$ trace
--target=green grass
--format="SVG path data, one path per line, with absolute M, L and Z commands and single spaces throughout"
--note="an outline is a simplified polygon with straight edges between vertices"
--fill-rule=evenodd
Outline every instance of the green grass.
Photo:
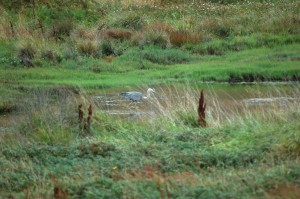
M 32 81 L 25 92 L 30 95 L 23 99 L 17 109 L 27 116 L 13 126 L 12 131 L 1 135 L 1 142 L 0 169 L 4 171 L 0 175 L 0 195 L 4 197 L 24 197 L 28 195 L 35 198 L 53 198 L 58 189 L 60 197 L 81 198 L 121 198 L 125 197 L 134 198 L 170 197 L 175 198 L 232 198 L 238 195 L 242 198 L 272 197 L 278 195 L 293 197 L 297 198 L 299 191 L 299 178 L 300 174 L 299 159 L 299 141 L 300 135 L 299 116 L 299 105 L 297 101 L 281 106 L 275 106 L 269 110 L 260 109 L 256 112 L 249 107 L 246 111 L 247 115 L 226 113 L 228 120 L 220 121 L 210 116 L 208 121 L 210 128 L 199 128 L 195 125 L 196 121 L 195 113 L 190 111 L 190 107 L 182 107 L 176 103 L 190 104 L 185 102 L 169 102 L 169 110 L 162 110 L 162 116 L 151 122 L 147 120 L 141 121 L 124 120 L 104 114 L 101 110 L 95 108 L 92 125 L 91 133 L 85 137 L 75 109 L 83 96 L 76 96 L 73 92 L 59 88 L 30 88 L 37 84 L 45 86 L 44 83 Z M 83 109 L 86 117 L 86 109 L 89 101 L 87 98 Z M 296 84 L 292 90 L 296 97 L 298 88 Z M 211 106 L 209 111 L 220 111 L 217 107 Z M 40 72 L 49 69 L 39 68 Z
M 58 138 L 49 144 L 47 139 L 40 136 L 47 135 L 52 136 L 54 132 L 28 132 L 26 136 L 22 133 L 16 135 L 23 138 L 13 142 L 14 134 L 2 136 L 0 166 L 3 171 L 0 180 L 2 196 L 24 197 L 27 193 L 32 197 L 38 197 L 49 198 L 53 197 L 54 189 L 59 189 L 63 197 L 80 198 L 134 197 L 153 198 L 165 197 L 184 198 L 231 198 L 238 195 L 242 198 L 261 197 L 273 197 L 272 189 L 283 195 L 285 188 L 293 196 L 298 196 L 300 171 L 299 162 L 299 108 L 297 104 L 287 109 L 278 109 L 270 114 L 270 118 L 263 116 L 252 116 L 240 123 L 232 119 L 233 124 L 225 124 L 219 127 L 201 128 L 193 128 L 179 124 L 172 130 L 167 130 L 167 120 L 157 122 L 152 125 L 146 122 L 139 123 L 107 117 L 98 111 L 94 112 L 93 135 L 86 138 L 78 138 L 79 133 L 65 131 L 70 143 Z
M 214 0 L 196 1 L 158 1 L 154 4 L 141 0 L 131 3 L 124 1 L 51 1 L 46 4 L 42 1 L 17 1 L 5 1 L 0 8 L 0 118 L 5 125 L 0 130 L 0 198 L 216 198 L 300 198 L 300 134 L 299 87 L 300 71 L 299 2 L 294 0 L 246 1 L 226 0 L 218 3 Z M 105 113 L 90 99 L 91 95 L 122 91 L 133 88 L 151 87 L 156 87 L 158 95 L 166 101 L 150 100 L 151 110 L 157 114 L 154 118 L 143 118 L 138 120 L 124 119 Z M 241 91 L 252 97 L 287 97 L 292 99 L 276 104 L 253 106 L 240 101 Z M 207 128 L 197 127 L 197 97 L 200 88 L 205 89 L 207 104 Z M 226 85 L 222 83 L 253 82 L 258 83 L 266 81 L 293 82 L 281 87 L 277 84 L 254 87 L 242 85 Z M 91 103 L 93 107 L 92 125 L 87 129 L 87 108 Z M 78 106 L 83 103 L 84 121 L 78 119 Z M 233 107 L 227 106 L 226 101 L 234 102 Z M 224 92 L 219 96 L 214 94 L 216 90 Z M 224 102 L 217 101 L 224 98 Z
M 156 50 L 146 51 L 141 51 L 142 55 L 136 50 L 129 52 L 118 58 L 111 63 L 106 63 L 107 67 L 118 67 L 124 64 L 129 70 L 121 71 L 111 69 L 115 73 L 97 71 L 93 72 L 94 68 L 89 68 L 89 62 L 93 62 L 93 58 L 83 60 L 81 66 L 71 68 L 63 67 L 66 62 L 61 63 L 62 67 L 48 67 L 28 69 L 26 68 L 2 68 L 0 78 L 2 83 L 18 84 L 20 85 L 24 84 L 29 85 L 35 84 L 48 85 L 54 85 L 56 84 L 89 87 L 105 85 L 114 87 L 121 85 L 125 82 L 128 84 L 138 83 L 142 80 L 137 76 L 142 75 L 144 84 L 149 84 L 153 80 L 153 76 L 157 76 L 156 82 L 160 84 L 160 78 L 169 78 L 176 77 L 180 80 L 188 79 L 201 81 L 212 80 L 228 82 L 231 74 L 241 76 L 244 74 L 261 75 L 265 76 L 265 79 L 256 79 L 261 81 L 282 80 L 293 80 L 293 75 L 299 78 L 299 58 L 298 53 L 300 49 L 298 44 L 293 45 L 280 46 L 273 48 L 262 48 L 247 50 L 240 52 L 230 52 L 223 56 L 209 56 L 199 57 L 195 56 L 191 60 L 192 55 L 182 54 L 188 58 L 182 58 L 190 61 L 192 63 L 185 63 L 173 65 L 161 65 L 156 62 L 168 62 L 169 57 L 172 57 L 168 50 Z M 141 61 L 149 66 L 145 69 L 135 70 Z M 159 59 L 154 63 L 148 60 Z M 100 61 L 99 69 L 102 63 Z M 143 56 L 145 52 L 146 58 Z M 148 58 L 151 54 L 152 58 Z

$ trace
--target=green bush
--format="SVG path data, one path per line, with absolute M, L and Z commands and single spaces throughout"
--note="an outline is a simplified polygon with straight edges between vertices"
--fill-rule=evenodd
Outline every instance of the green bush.
M 101 53 L 104 55 L 108 56 L 109 55 L 115 55 L 115 53 L 112 43 L 108 40 L 103 40 L 100 44 Z

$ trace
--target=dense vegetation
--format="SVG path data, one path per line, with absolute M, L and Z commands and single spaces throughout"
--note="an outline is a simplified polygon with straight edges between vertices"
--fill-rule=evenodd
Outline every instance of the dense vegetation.
M 177 198 L 300 198 L 300 125 L 299 92 L 300 64 L 300 2 L 292 0 L 252 0 L 248 1 L 228 0 L 147 0 L 69 0 L 65 1 L 51 0 L 0 0 L 0 121 L 6 115 L 13 115 L 15 121 L 0 122 L 0 198 Z M 197 122 L 197 99 L 192 97 L 168 99 L 179 93 L 167 87 L 171 85 L 186 91 L 185 96 L 197 96 L 202 82 L 228 83 L 265 81 L 294 82 L 282 90 L 275 85 L 265 88 L 260 96 L 266 97 L 281 96 L 286 99 L 280 103 L 271 103 L 269 108 L 255 107 L 236 102 L 234 109 L 228 108 L 213 95 L 208 95 L 207 128 L 199 128 Z M 145 87 L 150 85 L 165 93 L 168 104 L 162 104 L 158 101 L 149 102 L 157 116 L 138 120 L 128 120 L 105 114 L 90 97 L 91 93 L 104 91 L 121 90 L 125 87 Z M 83 104 L 84 119 L 78 119 L 78 104 Z M 90 125 L 86 127 L 88 115 L 92 115 Z M 88 111 L 90 103 L 94 109 Z
M 1 51 L 0 58 L 2 66 L 13 67 L 44 67 L 57 66 L 65 68 L 77 68 L 80 64 L 88 65 L 98 72 L 121 72 L 139 69 L 150 69 L 157 65 L 183 64 L 195 61 L 199 62 L 204 55 L 212 55 L 221 56 L 230 52 L 237 52 L 245 50 L 264 47 L 271 48 L 285 45 L 298 44 L 300 40 L 299 35 L 300 31 L 299 24 L 299 3 L 295 1 L 254 1 L 231 4 L 230 0 L 218 3 L 190 1 L 178 2 L 154 0 L 150 1 L 50 1 L 19 1 L 4 1 L 1 10 L 0 36 L 1 40 Z M 296 54 L 290 55 L 278 55 L 277 60 L 286 59 L 297 62 L 299 58 Z M 131 67 L 120 67 L 120 63 Z M 297 79 L 299 74 L 295 73 Z M 286 80 L 284 76 L 281 80 Z

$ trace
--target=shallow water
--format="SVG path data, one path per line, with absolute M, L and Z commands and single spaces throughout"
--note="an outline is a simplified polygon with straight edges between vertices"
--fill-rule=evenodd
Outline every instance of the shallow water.
M 86 101 L 93 101 L 97 108 L 113 117 L 133 120 L 146 119 L 152 119 L 161 116 L 168 117 L 172 117 L 172 113 L 185 112 L 190 114 L 197 115 L 197 111 L 200 92 L 203 88 L 205 100 L 207 107 L 206 111 L 213 117 L 221 118 L 221 114 L 240 114 L 247 110 L 264 110 L 273 109 L 281 106 L 285 106 L 289 103 L 299 103 L 300 99 L 300 84 L 268 84 L 246 85 L 212 84 L 207 84 L 198 86 L 182 85 L 161 85 L 153 86 L 157 91 L 152 94 L 150 99 L 146 99 L 138 102 L 132 102 L 119 96 L 121 92 L 134 91 L 146 92 L 147 87 L 131 88 L 130 87 L 118 88 L 109 91 L 105 91 L 100 90 L 92 95 L 81 96 L 80 98 Z M 23 116 L 19 113 L 8 113 L 0 115 L 0 131 L 1 133 L 10 131 L 11 127 L 22 120 Z M 64 97 L 57 101 L 58 106 L 52 106 L 53 110 L 63 112 L 67 101 Z M 81 100 L 75 100 L 68 111 L 74 110 L 74 115 L 76 115 L 76 103 L 80 103 Z M 44 100 L 49 103 L 48 99 Z
M 156 92 L 152 94 L 150 99 L 146 99 L 138 102 L 132 102 L 119 96 L 120 92 L 135 91 L 146 93 L 147 88 L 132 89 L 128 88 L 124 89 L 117 89 L 109 92 L 103 93 L 100 92 L 92 96 L 93 101 L 97 104 L 99 108 L 109 114 L 125 118 L 155 117 L 161 114 L 176 110 L 180 111 L 185 110 L 197 111 L 199 96 L 202 89 L 204 90 L 205 101 L 207 105 L 207 109 L 212 109 L 224 112 L 232 112 L 239 113 L 246 108 L 257 109 L 263 109 L 274 108 L 274 105 L 284 105 L 288 102 L 300 100 L 299 91 L 299 84 L 287 84 L 283 85 L 277 84 L 235 85 L 223 84 L 205 84 L 207 85 L 193 86 L 183 85 L 175 86 L 165 85 L 155 86 Z

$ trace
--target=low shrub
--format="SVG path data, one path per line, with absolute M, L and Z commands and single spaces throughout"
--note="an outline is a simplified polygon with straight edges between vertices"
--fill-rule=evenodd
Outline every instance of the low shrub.
M 151 32 L 154 37 L 155 33 L 158 35 L 165 35 L 167 41 L 173 45 L 179 47 L 183 45 L 183 44 L 190 43 L 194 44 L 197 43 L 202 40 L 202 36 L 199 34 L 193 34 L 187 31 L 177 31 L 168 25 L 160 22 L 158 22 L 148 27 L 148 29 L 146 29 L 146 33 L 150 34 L 148 37 L 151 36 Z M 157 44 L 153 43 L 151 43 L 155 45 Z
M 63 48 L 62 53 L 63 58 L 67 59 L 76 60 L 77 60 L 80 55 L 78 51 L 73 46 L 69 45 L 65 45 Z
M 27 44 L 26 45 L 22 47 L 19 50 L 18 48 L 17 54 L 17 58 L 20 59 L 21 64 L 25 66 L 30 67 L 34 66 L 34 59 L 36 54 L 36 50 L 31 46 L 33 45 Z
M 127 30 L 114 29 L 110 29 L 105 32 L 105 37 L 108 39 L 117 39 L 122 40 L 120 41 L 126 40 L 131 38 L 132 34 L 131 32 Z
M 173 28 L 169 25 L 165 23 L 159 22 L 154 23 L 152 26 L 151 24 L 151 29 L 157 31 L 163 31 L 167 33 L 170 33 L 175 31 L 174 28 Z
M 170 33 L 170 41 L 174 46 L 178 46 L 179 47 L 185 44 L 190 43 L 194 44 L 200 42 L 202 40 L 202 36 L 198 34 L 199 35 L 193 34 L 186 32 L 185 32 L 174 31 Z
M 232 33 L 231 27 L 233 22 L 227 19 L 209 18 L 210 19 L 203 20 L 200 24 L 199 28 L 198 28 L 200 32 L 202 32 L 215 35 L 218 37 L 222 38 L 226 38 L 230 36 L 233 32 Z
M 77 39 L 92 40 L 96 40 L 97 38 L 97 34 L 96 30 L 92 30 L 87 28 L 88 27 L 79 27 L 77 28 L 72 31 L 70 36 L 75 40 Z
M 62 58 L 58 53 L 51 50 L 46 50 L 48 51 L 43 51 L 41 54 L 41 58 L 45 60 L 54 62 L 55 63 L 60 63 L 62 60 Z
M 100 53 L 98 43 L 88 40 L 79 40 L 81 41 L 77 41 L 76 46 L 77 52 L 82 55 L 85 56 L 99 57 L 100 55 Z
M 166 32 L 162 31 L 154 31 L 150 30 L 143 33 L 141 40 L 139 42 L 139 46 L 152 45 L 154 45 L 164 49 L 172 47 L 171 46 L 170 39 L 168 34 Z
M 16 110 L 16 105 L 13 103 L 9 101 L 5 101 L 5 102 L 0 103 L 0 114 L 3 114 L 11 112 L 15 110 Z
M 70 36 L 71 33 L 74 28 L 74 24 L 73 21 L 69 20 L 58 20 L 54 22 L 52 28 L 49 33 L 49 36 L 55 38 L 57 40 L 62 40 L 66 37 Z
M 100 44 L 100 48 L 102 55 L 106 55 L 107 56 L 111 55 L 115 55 L 115 51 L 113 47 L 112 42 L 108 40 L 103 40 Z

